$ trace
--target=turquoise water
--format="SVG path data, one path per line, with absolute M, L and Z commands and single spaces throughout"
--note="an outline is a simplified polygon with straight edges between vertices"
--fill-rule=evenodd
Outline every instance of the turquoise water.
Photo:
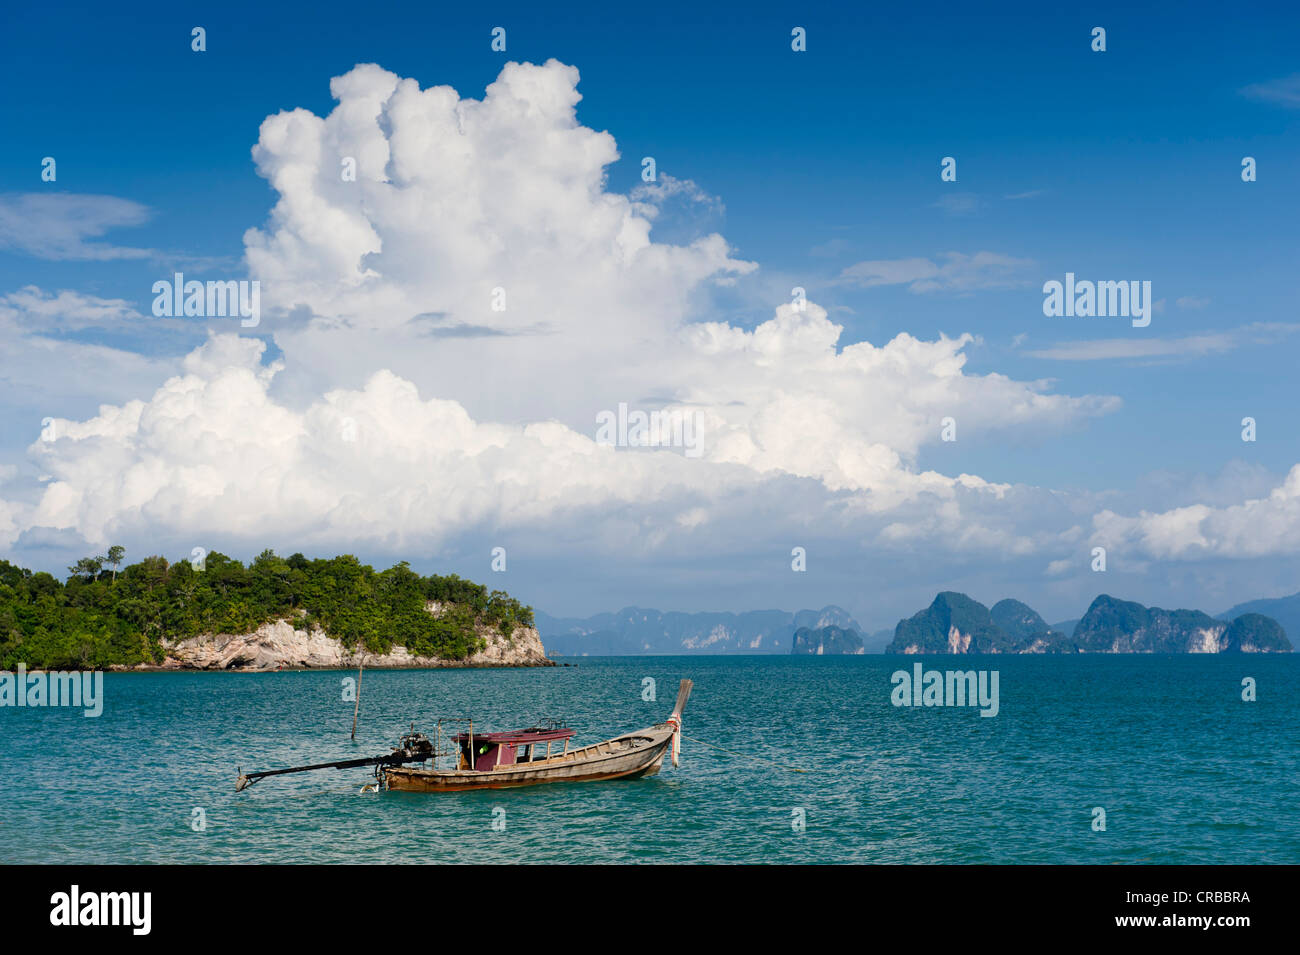
M 890 674 L 915 658 L 676 657 L 579 659 L 575 667 L 538 670 L 366 671 L 358 743 L 349 742 L 353 704 L 342 701 L 342 672 L 107 674 L 105 714 L 89 720 L 78 710 L 0 708 L 0 862 L 275 862 L 312 863 L 460 862 L 1276 863 L 1300 861 L 1297 746 L 1300 728 L 1300 657 L 979 657 L 924 660 L 928 668 L 997 669 L 1001 712 L 985 719 L 973 708 L 892 706 Z M 578 732 L 575 743 L 591 742 L 664 719 L 683 675 L 697 683 L 683 722 L 686 736 L 811 770 L 802 775 L 684 742 L 682 765 L 649 779 L 448 795 L 359 794 L 368 770 L 331 771 L 266 780 L 236 795 L 235 772 L 384 753 L 411 721 L 431 734 L 437 715 L 471 714 L 483 728 L 513 728 L 546 716 L 564 717 Z M 1241 701 L 1241 680 L 1256 679 L 1258 702 Z M 657 680 L 657 702 L 642 701 L 644 677 Z M 1106 832 L 1092 831 L 1093 807 L 1106 809 Z M 205 810 L 205 830 L 191 828 L 195 807 Z M 805 831 L 792 828 L 796 808 L 806 817 Z

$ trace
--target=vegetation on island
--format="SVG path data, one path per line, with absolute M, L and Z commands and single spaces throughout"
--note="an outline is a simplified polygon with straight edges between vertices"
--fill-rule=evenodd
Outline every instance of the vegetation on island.
M 0 559 L 0 669 L 12 669 L 22 662 L 29 668 L 70 669 L 161 663 L 165 656 L 162 643 L 210 633 L 248 633 L 269 622 L 285 618 L 300 630 L 317 626 L 348 647 L 383 653 L 400 644 L 413 654 L 461 660 L 484 647 L 475 625 L 488 625 L 509 636 L 516 626 L 533 627 L 533 610 L 504 593 L 453 575 L 419 575 L 405 561 L 379 573 L 350 554 L 311 560 L 298 553 L 284 559 L 267 549 L 248 565 L 220 553 L 208 553 L 203 560 L 170 562 L 158 555 L 124 567 L 125 551 L 116 545 L 103 556 L 83 558 L 70 567 L 66 583 L 45 572 L 34 572 Z M 436 616 L 425 608 L 430 600 L 444 605 Z
M 969 637 L 969 644 L 963 652 L 977 653 L 1013 652 L 1014 638 L 995 622 L 989 609 L 965 594 L 954 592 L 940 592 L 929 607 L 908 619 L 898 621 L 893 642 L 886 648 L 886 652 L 895 653 L 907 652 L 908 648 L 916 648 L 913 652 L 932 653 L 952 653 L 949 641 L 954 630 L 963 637 Z

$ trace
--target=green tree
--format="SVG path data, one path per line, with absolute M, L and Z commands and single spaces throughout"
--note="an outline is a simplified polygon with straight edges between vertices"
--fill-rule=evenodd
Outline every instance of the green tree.
M 104 560 L 113 567 L 113 582 L 116 583 L 117 569 L 122 563 L 125 557 L 125 548 L 119 545 L 112 545 L 108 550 Z
M 72 577 L 84 578 L 88 581 L 93 581 L 102 570 L 104 558 L 94 556 L 81 558 L 74 565 L 67 567 Z

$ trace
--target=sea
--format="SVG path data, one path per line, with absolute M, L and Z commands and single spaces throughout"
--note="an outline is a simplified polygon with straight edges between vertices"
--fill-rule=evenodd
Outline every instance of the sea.
M 1300 654 L 1248 656 L 1029 656 L 907 657 L 682 656 L 569 658 L 556 668 L 365 671 L 356 742 L 350 739 L 355 704 L 346 698 L 347 671 L 108 673 L 100 717 L 69 708 L 0 708 L 0 863 L 849 863 L 891 864 L 1046 863 L 1300 863 Z M 411 725 L 433 736 L 438 717 L 473 717 L 477 730 L 510 729 L 556 718 L 575 729 L 578 746 L 663 721 L 685 676 L 696 684 L 685 711 L 680 765 L 651 778 L 453 794 L 363 792 L 369 769 L 331 770 L 265 779 L 237 794 L 236 773 L 384 754 Z M 997 714 L 968 705 L 899 705 L 894 673 L 928 669 L 997 672 Z

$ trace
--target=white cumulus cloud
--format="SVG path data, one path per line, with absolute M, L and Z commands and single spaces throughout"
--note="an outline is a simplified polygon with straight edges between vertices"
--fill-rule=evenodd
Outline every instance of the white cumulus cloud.
M 1280 483 L 1265 495 L 1246 499 L 1230 505 L 1213 506 L 1199 503 L 1160 511 L 1141 510 L 1136 516 L 1124 516 L 1105 509 L 1094 518 L 1094 526 L 1099 540 L 1134 548 L 1155 559 L 1246 558 L 1300 554 L 1300 466 L 1295 465 Z
M 791 526 L 834 535 L 848 529 L 887 548 L 933 539 L 950 548 L 1020 555 L 1057 545 L 1061 528 L 1035 527 L 1035 518 L 1060 507 L 1046 492 L 925 468 L 918 462 L 949 416 L 971 437 L 1021 429 L 1058 430 L 1118 407 L 1116 398 L 1052 394 L 1047 384 L 967 371 L 968 336 L 848 343 L 820 305 L 781 305 L 750 328 L 709 319 L 710 287 L 755 272 L 716 232 L 679 246 L 653 240 L 650 204 L 697 191 L 687 180 L 630 197 L 608 190 L 605 174 L 618 155 L 613 137 L 578 123 L 578 71 L 552 60 L 544 65 L 508 64 L 479 101 L 363 64 L 330 83 L 338 105 L 324 118 L 300 108 L 266 118 L 252 156 L 279 196 L 266 224 L 245 233 L 247 269 L 262 284 L 263 324 L 283 356 L 268 364 L 262 340 L 215 333 L 164 383 L 85 419 L 59 419 L 56 440 L 33 443 L 29 453 L 48 480 L 28 499 L 5 503 L 0 536 L 41 528 L 74 531 L 88 540 L 232 537 L 257 548 L 272 537 L 326 549 L 366 545 L 401 556 L 486 529 L 528 528 L 579 540 L 594 553 L 628 554 L 628 533 L 651 549 L 688 538 L 697 549 L 769 534 L 787 549 Z M 1026 263 L 995 254 L 953 255 L 936 262 L 862 263 L 850 278 L 959 290 L 1008 284 Z M 595 442 L 597 415 L 620 405 L 693 414 L 701 422 L 700 453 L 603 447 Z M 782 515 L 767 526 L 753 522 L 760 501 Z

